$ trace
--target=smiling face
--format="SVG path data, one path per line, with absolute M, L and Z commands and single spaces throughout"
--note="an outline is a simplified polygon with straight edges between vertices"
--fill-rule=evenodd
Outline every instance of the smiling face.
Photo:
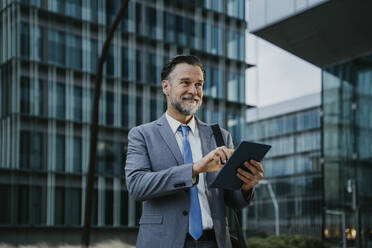
M 177 119 L 181 118 L 190 117 L 197 112 L 202 103 L 203 91 L 203 86 L 204 82 L 203 73 L 200 67 L 196 65 L 192 65 L 185 63 L 181 63 L 176 65 L 166 80 L 162 80 L 162 85 L 163 91 L 167 98 L 168 109 L 168 113 Z

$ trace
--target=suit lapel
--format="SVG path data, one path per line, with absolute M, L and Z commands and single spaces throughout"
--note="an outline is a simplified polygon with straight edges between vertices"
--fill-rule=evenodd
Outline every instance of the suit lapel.
M 164 141 L 167 145 L 169 149 L 172 153 L 176 160 L 179 165 L 183 164 L 183 156 L 180 150 L 176 139 L 166 118 L 164 114 L 162 117 L 157 120 L 158 129 Z

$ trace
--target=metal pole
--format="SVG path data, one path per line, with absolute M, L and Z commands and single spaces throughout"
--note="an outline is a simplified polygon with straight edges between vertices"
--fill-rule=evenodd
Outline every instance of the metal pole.
M 271 183 L 268 183 L 267 185 L 269 192 L 271 198 L 274 206 L 275 214 L 275 232 L 278 237 L 280 233 L 279 228 L 279 208 L 278 203 L 272 188 Z
M 98 117 L 99 103 L 100 91 L 102 83 L 102 76 L 103 66 L 108 50 L 110 44 L 113 37 L 115 31 L 122 17 L 124 16 L 125 10 L 128 4 L 128 0 L 123 0 L 122 5 L 113 23 L 110 28 L 102 49 L 101 56 L 98 63 L 94 97 L 92 115 L 90 133 L 90 142 L 89 159 L 86 190 L 85 206 L 84 217 L 84 223 L 82 233 L 82 237 L 81 242 L 82 248 L 88 248 L 90 243 L 91 210 L 93 189 L 93 185 L 95 166 L 95 161 L 97 144 L 98 128 Z
M 268 185 L 267 186 L 271 199 L 273 203 L 275 214 L 275 232 L 278 237 L 280 234 L 279 217 L 279 208 L 277 200 L 275 194 L 273 190 L 270 182 L 266 180 L 262 180 L 258 183 L 264 185 Z

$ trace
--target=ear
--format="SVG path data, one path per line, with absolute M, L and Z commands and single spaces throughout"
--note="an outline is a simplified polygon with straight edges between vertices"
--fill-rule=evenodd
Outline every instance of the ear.
M 165 96 L 169 96 L 169 81 L 167 80 L 162 80 L 162 90 Z

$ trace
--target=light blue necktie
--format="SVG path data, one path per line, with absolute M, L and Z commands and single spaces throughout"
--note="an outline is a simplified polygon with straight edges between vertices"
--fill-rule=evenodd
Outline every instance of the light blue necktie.
M 190 187 L 190 198 L 189 221 L 189 232 L 192 237 L 197 240 L 201 237 L 203 232 L 202 225 L 202 219 L 200 205 L 198 197 L 198 193 L 197 186 Z M 182 140 L 184 160 L 185 164 L 189 163 L 193 163 L 192 153 L 191 149 L 190 144 L 187 137 L 189 132 L 190 128 L 189 126 L 181 126 L 177 130 L 182 132 Z

